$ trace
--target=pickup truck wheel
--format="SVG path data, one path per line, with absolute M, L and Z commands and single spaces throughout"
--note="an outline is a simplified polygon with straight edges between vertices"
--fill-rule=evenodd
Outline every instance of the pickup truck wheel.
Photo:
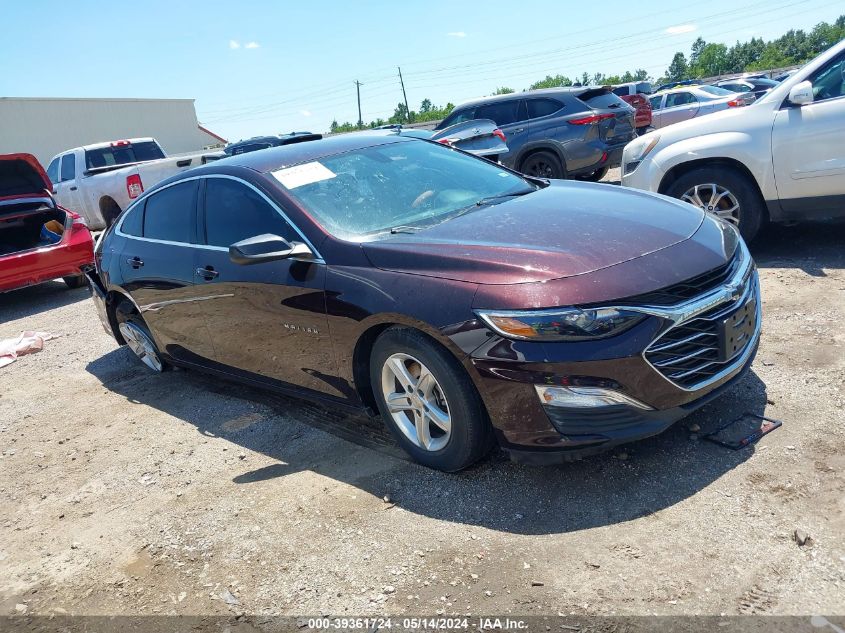
M 667 195 L 680 199 L 715 215 L 737 227 L 745 241 L 751 242 L 765 223 L 765 213 L 764 204 L 755 186 L 741 173 L 721 167 L 704 167 L 688 172 L 676 180 L 666 191 Z
M 110 198 L 103 200 L 100 205 L 101 213 L 105 222 L 105 227 L 106 229 L 110 228 L 122 211 L 118 204 Z
M 522 161 L 519 171 L 527 175 L 540 178 L 557 179 L 565 178 L 565 171 L 563 166 L 557 156 L 550 152 L 546 151 L 539 151 L 530 155 Z
M 74 289 L 82 287 L 87 285 L 88 281 L 87 277 L 83 274 L 84 275 L 67 276 L 62 278 L 64 282 L 69 288 Z

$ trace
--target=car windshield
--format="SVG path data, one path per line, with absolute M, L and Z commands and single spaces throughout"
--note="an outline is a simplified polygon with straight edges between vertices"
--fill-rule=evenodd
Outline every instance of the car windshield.
M 360 241 L 387 238 L 393 233 L 413 232 L 448 220 L 481 207 L 534 191 L 537 187 L 521 177 L 483 159 L 472 157 L 441 145 L 421 140 L 410 140 L 374 146 L 322 158 L 318 160 L 272 172 L 276 178 L 328 232 L 342 239 Z
M 714 96 L 721 97 L 728 96 L 736 94 L 735 92 L 720 87 L 714 86 L 707 85 L 698 87 L 698 90 L 709 94 Z

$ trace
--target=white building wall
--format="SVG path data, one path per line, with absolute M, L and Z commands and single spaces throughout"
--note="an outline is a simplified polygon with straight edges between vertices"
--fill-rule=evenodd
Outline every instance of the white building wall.
M 44 166 L 52 156 L 72 147 L 132 137 L 155 137 L 169 155 L 200 150 L 218 142 L 215 138 L 199 130 L 193 100 L 189 99 L 84 99 L 0 97 L 0 153 L 28 152 L 35 155 Z

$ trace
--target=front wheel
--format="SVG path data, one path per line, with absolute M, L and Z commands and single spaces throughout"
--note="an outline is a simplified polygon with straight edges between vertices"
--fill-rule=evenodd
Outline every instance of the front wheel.
M 529 155 L 522 163 L 519 171 L 532 177 L 552 179 L 561 179 L 565 177 L 565 173 L 564 168 L 557 156 L 550 152 L 546 151 L 541 151 Z
M 676 180 L 666 191 L 667 195 L 683 200 L 736 226 L 742 236 L 747 242 L 751 242 L 765 223 L 765 211 L 764 204 L 759 192 L 746 176 L 739 172 L 721 167 L 703 167 L 686 173 Z
M 460 364 L 444 349 L 419 331 L 403 328 L 391 328 L 378 338 L 371 352 L 370 375 L 373 390 L 382 418 L 403 449 L 421 464 L 438 470 L 453 472 L 467 467 L 485 455 L 491 447 L 492 435 L 483 405 L 473 384 Z

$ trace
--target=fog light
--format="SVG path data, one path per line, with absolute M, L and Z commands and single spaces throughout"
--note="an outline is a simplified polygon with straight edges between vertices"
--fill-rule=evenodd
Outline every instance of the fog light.
M 542 404 L 550 406 L 572 408 L 594 408 L 621 405 L 633 406 L 640 409 L 649 410 L 653 408 L 618 391 L 597 387 L 580 387 L 574 386 L 568 387 L 556 386 L 534 385 Z
M 625 164 L 623 170 L 625 176 L 635 171 L 638 166 L 640 165 L 641 161 L 634 161 Z

